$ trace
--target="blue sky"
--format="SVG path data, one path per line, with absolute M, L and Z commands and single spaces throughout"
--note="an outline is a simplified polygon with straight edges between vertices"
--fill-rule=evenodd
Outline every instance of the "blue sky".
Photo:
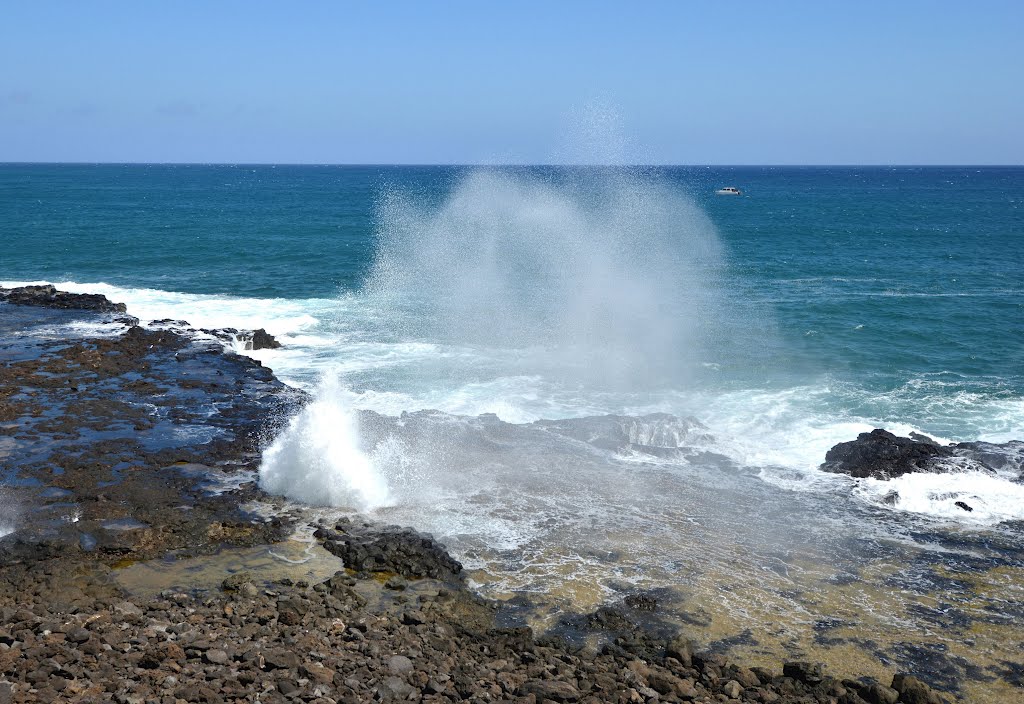
M 482 163 L 622 160 L 637 163 L 724 164 L 1023 164 L 1024 149 L 1024 2 L 1005 2 L 575 2 L 70 2 L 0 2 L 0 161 L 276 162 L 281 163 Z

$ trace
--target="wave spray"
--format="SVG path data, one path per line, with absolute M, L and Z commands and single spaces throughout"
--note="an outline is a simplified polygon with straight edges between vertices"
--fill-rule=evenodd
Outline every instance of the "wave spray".
M 440 204 L 395 190 L 385 193 L 380 206 L 376 261 L 359 299 L 381 322 L 380 336 L 396 344 L 428 345 L 441 358 L 402 371 L 421 390 L 443 385 L 456 376 L 478 384 L 512 378 L 540 379 L 541 393 L 616 394 L 684 388 L 708 357 L 718 355 L 735 316 L 724 316 L 723 253 L 713 224 L 680 188 L 650 171 L 614 167 L 484 168 L 468 171 Z M 316 399 L 267 450 L 261 475 L 264 488 L 306 502 L 370 508 L 416 496 L 424 487 L 397 486 L 399 473 L 407 481 L 409 457 L 396 463 L 396 453 L 361 447 L 355 411 L 343 402 L 358 395 L 339 393 L 341 381 L 328 378 Z M 556 417 L 595 413 L 593 404 L 577 409 L 562 406 L 551 413 Z M 598 412 L 622 412 L 621 408 L 604 406 Z M 364 387 L 387 379 L 361 380 Z M 416 477 L 438 476 L 435 468 Z M 453 350 L 472 350 L 472 355 L 448 353 Z

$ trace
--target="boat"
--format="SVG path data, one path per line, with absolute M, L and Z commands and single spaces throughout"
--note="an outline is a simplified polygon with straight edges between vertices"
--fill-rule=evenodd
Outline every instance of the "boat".
M 741 195 L 741 191 L 734 187 L 724 187 L 719 189 L 714 192 L 718 195 Z

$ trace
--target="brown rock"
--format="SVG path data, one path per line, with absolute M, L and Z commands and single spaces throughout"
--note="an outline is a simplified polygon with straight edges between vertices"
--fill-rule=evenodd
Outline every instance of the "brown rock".
M 899 701 L 908 704 L 942 704 L 941 697 L 929 687 L 914 676 L 903 673 L 899 673 L 894 676 L 891 688 L 899 693 Z
M 534 680 L 524 683 L 520 690 L 521 695 L 534 695 L 538 700 L 549 699 L 558 702 L 575 702 L 581 697 L 578 689 L 567 682 L 552 680 Z

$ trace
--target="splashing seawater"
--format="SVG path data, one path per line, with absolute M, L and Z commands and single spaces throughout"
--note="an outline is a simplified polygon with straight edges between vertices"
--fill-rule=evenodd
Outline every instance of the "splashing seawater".
M 701 355 L 706 333 L 702 328 L 719 306 L 716 280 L 721 264 L 721 248 L 712 223 L 687 197 L 652 178 L 642 178 L 619 169 L 591 169 L 540 179 L 496 171 L 477 171 L 464 180 L 439 211 L 430 212 L 401 194 L 388 195 L 382 209 L 383 226 L 376 264 L 366 291 L 371 302 L 387 313 L 395 336 L 453 344 L 519 350 L 541 347 L 553 358 L 556 368 L 544 371 L 564 377 L 575 374 L 591 385 L 666 385 L 677 380 Z
M 626 394 L 685 387 L 715 346 L 721 346 L 739 314 L 728 311 L 722 286 L 723 254 L 714 226 L 688 196 L 653 176 L 605 167 L 531 173 L 486 168 L 469 173 L 440 206 L 418 202 L 407 193 L 390 192 L 382 199 L 376 261 L 361 298 L 382 322 L 380 334 L 398 344 L 432 345 L 437 357 L 413 371 L 421 388 L 445 384 L 452 376 L 469 374 L 469 382 L 486 384 L 513 377 L 534 379 L 553 394 Z M 386 478 L 406 465 L 395 466 L 395 453 L 379 453 L 374 461 L 360 448 L 351 411 L 339 407 L 338 380 L 329 374 L 315 402 L 267 451 L 262 472 L 264 488 L 300 501 L 366 507 L 387 503 Z M 381 484 L 366 492 L 361 481 L 351 482 L 352 475 L 378 477 Z M 328 441 L 318 437 L 338 422 L 347 428 Z M 478 352 L 473 362 L 462 367 L 466 357 L 453 352 L 467 349 Z M 359 469 L 335 466 L 336 462 L 350 463 Z M 753 317 L 741 325 L 749 331 Z
M 260 471 L 260 485 L 269 492 L 283 495 L 313 506 L 344 506 L 366 510 L 389 503 L 389 492 L 384 479 L 360 447 L 356 419 L 343 398 L 344 394 L 335 377 L 328 376 L 312 400 L 289 424 L 270 447 L 265 450 Z

